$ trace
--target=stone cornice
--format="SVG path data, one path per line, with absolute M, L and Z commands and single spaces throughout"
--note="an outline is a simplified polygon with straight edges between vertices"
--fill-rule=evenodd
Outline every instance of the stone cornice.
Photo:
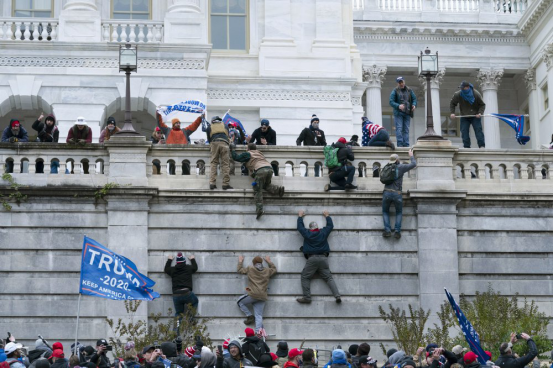
M 241 90 L 209 89 L 207 92 L 207 99 L 256 100 L 292 100 L 315 101 L 351 101 L 351 94 L 348 92 L 319 91 L 303 91 L 281 90 Z
M 119 60 L 116 58 L 92 58 L 70 57 L 46 57 L 42 56 L 32 57 L 21 57 L 5 56 L 0 58 L 0 66 L 7 67 L 61 67 L 65 68 L 69 67 L 88 68 L 119 68 Z M 138 68 L 141 69 L 182 69 L 205 70 L 205 60 L 201 59 L 177 60 L 179 59 L 144 59 L 140 58 Z
M 354 24 L 354 37 L 356 40 L 407 41 L 422 41 L 455 42 L 518 43 L 526 43 L 525 37 L 521 34 L 516 25 L 476 24 L 473 25 L 464 23 L 420 23 L 384 22 L 356 21 Z
M 525 36 L 529 35 L 545 14 L 547 9 L 553 4 L 553 0 L 534 0 L 526 10 L 523 15 L 518 24 L 519 29 Z
M 431 88 L 438 89 L 443 81 L 445 74 L 446 70 L 447 69 L 442 67 L 435 76 L 431 77 Z M 423 87 L 425 90 L 426 88 L 426 77 L 420 76 L 419 77 L 419 81 Z

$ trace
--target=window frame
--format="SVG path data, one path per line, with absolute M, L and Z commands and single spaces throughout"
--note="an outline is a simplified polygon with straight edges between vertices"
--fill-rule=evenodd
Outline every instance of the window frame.
M 19 11 L 28 11 L 32 13 L 37 12 L 45 12 L 49 10 L 47 9 L 40 10 L 38 9 L 17 9 L 16 6 L 16 0 L 12 0 L 12 17 L 17 18 L 29 18 L 46 19 L 50 19 L 54 17 L 54 0 L 50 0 L 51 7 L 49 11 L 50 11 L 50 16 L 46 18 L 40 17 L 30 16 L 20 17 L 16 16 L 16 12 Z M 33 4 L 35 0 L 31 0 Z
M 212 52 L 216 53 L 227 54 L 249 54 L 250 44 L 250 0 L 245 0 L 245 49 L 216 49 L 212 47 Z M 212 0 L 208 0 L 208 39 L 209 43 L 213 45 L 212 41 L 211 26 L 211 19 L 212 15 L 229 17 L 232 16 L 231 13 L 218 13 L 212 14 L 211 9 L 212 4 Z M 230 46 L 230 31 L 229 33 L 230 22 L 227 22 L 227 45 Z M 234 16 L 242 16 L 241 14 L 235 13 Z M 228 5 L 228 0 L 226 0 Z
M 110 19 L 118 21 L 118 20 L 123 21 L 138 21 L 136 22 L 143 21 L 152 20 L 153 12 L 153 2 L 152 0 L 148 0 L 148 4 L 149 8 L 148 17 L 147 19 L 121 18 L 114 18 L 114 14 L 146 14 L 146 12 L 133 12 L 132 9 L 132 0 L 130 0 L 131 4 L 131 12 L 114 11 L 115 0 L 111 0 L 110 3 Z

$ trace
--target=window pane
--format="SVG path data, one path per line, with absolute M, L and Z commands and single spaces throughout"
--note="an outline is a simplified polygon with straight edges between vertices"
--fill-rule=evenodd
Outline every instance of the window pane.
M 245 16 L 230 16 L 229 19 L 230 45 L 230 49 L 237 50 L 245 50 L 246 46 L 246 26 L 245 22 L 246 18 Z
M 132 10 L 135 11 L 140 11 L 149 12 L 149 0 L 133 0 L 132 6 Z
M 132 19 L 148 20 L 149 18 L 149 14 L 133 13 L 132 15 Z
M 31 17 L 31 12 L 29 11 L 16 11 L 15 13 L 15 17 Z
M 392 116 L 390 115 L 383 115 L 382 118 L 382 124 L 385 129 L 391 134 L 392 132 Z
M 227 40 L 227 16 L 211 16 L 211 40 L 214 49 L 228 49 Z
M 232 13 L 245 14 L 246 8 L 246 0 L 229 0 L 229 13 Z
M 34 0 L 34 9 L 41 10 L 50 10 L 51 8 L 52 3 L 51 0 Z
M 113 15 L 113 19 L 131 19 L 131 17 L 130 13 L 114 13 Z
M 32 0 L 16 0 L 15 3 L 15 9 L 21 9 L 28 10 L 32 9 Z
M 40 18 L 50 18 L 51 16 L 51 12 L 49 11 L 45 11 L 47 12 L 33 12 L 33 17 Z
M 211 5 L 211 13 L 227 13 L 227 1 L 229 0 L 212 0 Z
M 113 0 L 113 10 L 116 11 L 130 11 L 131 9 L 131 5 L 130 1 L 132 0 Z

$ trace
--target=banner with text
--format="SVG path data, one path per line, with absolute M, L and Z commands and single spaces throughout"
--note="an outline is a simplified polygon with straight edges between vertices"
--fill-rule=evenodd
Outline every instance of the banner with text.
M 169 106 L 161 107 L 156 111 L 163 117 L 164 121 L 171 121 L 173 118 L 178 117 L 178 113 L 195 113 L 200 114 L 204 113 L 206 108 L 205 104 L 200 101 L 196 100 L 187 100 L 177 104 Z
M 90 238 L 84 237 L 81 266 L 80 283 L 80 294 L 95 296 L 115 300 L 143 300 L 150 301 L 161 296 L 156 292 L 151 289 L 155 284 L 155 282 L 139 272 L 134 263 L 130 260 L 121 255 L 115 253 L 109 249 Z

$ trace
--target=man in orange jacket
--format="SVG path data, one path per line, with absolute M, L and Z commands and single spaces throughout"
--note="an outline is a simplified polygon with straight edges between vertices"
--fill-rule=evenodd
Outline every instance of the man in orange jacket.
M 156 115 L 159 128 L 161 129 L 166 138 L 166 144 L 190 144 L 190 135 L 197 130 L 201 123 L 203 118 L 204 114 L 200 116 L 191 124 L 184 129 L 181 129 L 181 123 L 179 119 L 175 117 L 171 122 L 173 127 L 170 127 L 163 122 L 163 118 L 160 114 L 156 112 Z

